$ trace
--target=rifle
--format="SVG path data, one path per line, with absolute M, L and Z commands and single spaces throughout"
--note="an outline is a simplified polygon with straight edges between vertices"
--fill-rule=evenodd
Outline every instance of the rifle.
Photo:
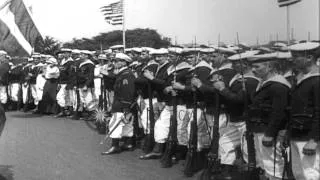
M 161 159 L 161 165 L 163 168 L 167 168 L 172 166 L 172 158 L 175 154 L 175 153 L 177 146 L 177 104 L 177 99 L 175 91 L 172 95 L 173 113 L 170 118 L 170 125 L 169 136 L 166 144 L 166 148 L 164 154 Z M 177 76 L 176 72 L 176 68 L 178 60 L 179 59 L 177 59 L 174 65 L 175 70 L 174 73 L 174 82 L 176 82 L 176 76 Z
M 197 115 L 197 107 L 198 109 L 197 100 L 197 91 L 193 86 L 192 90 L 193 104 L 193 121 L 192 121 L 190 126 L 191 126 L 190 134 L 188 151 L 186 156 L 186 160 L 184 170 L 184 175 L 188 177 L 191 177 L 195 171 L 196 172 L 201 166 L 197 163 L 198 158 L 197 153 L 198 138 Z M 199 52 L 198 54 L 195 58 L 195 66 L 198 62 L 199 56 Z M 195 68 L 192 74 L 194 78 L 195 76 L 196 78 Z
M 81 104 L 80 99 L 80 95 L 78 87 L 78 74 L 77 65 L 76 67 L 75 65 L 74 70 L 76 77 L 76 84 L 75 88 L 76 96 L 76 103 L 77 101 L 76 106 L 74 117 L 75 120 L 79 120 L 80 116 L 79 118 L 79 114 L 80 102 Z
M 285 128 L 287 132 L 286 133 L 284 136 L 284 142 L 281 147 L 281 152 L 282 156 L 284 159 L 284 168 L 282 176 L 282 180 L 286 179 L 287 180 L 295 180 L 292 169 L 292 155 L 290 139 L 291 133 L 292 111 L 291 113 L 292 107 L 292 101 L 293 100 L 289 99 L 289 103 L 287 103 L 291 106 L 287 108 L 288 117 L 288 121 Z M 295 85 L 294 78 L 292 78 L 292 82 L 291 83 L 293 87 L 291 88 L 290 92 L 290 96 L 292 99 L 292 92 L 294 88 Z
M 219 131 L 219 125 L 220 105 L 220 98 L 218 92 L 215 92 L 215 103 L 214 122 L 211 132 L 211 138 L 212 136 L 210 150 L 207 156 L 207 168 L 205 169 L 204 170 L 200 176 L 200 180 L 214 180 L 221 179 L 217 176 L 220 174 L 221 170 L 221 166 L 219 157 L 218 153 L 219 149 L 219 140 L 220 136 Z
M 148 114 L 147 125 L 149 120 L 150 133 L 146 135 L 146 137 L 143 150 L 144 150 L 145 153 L 148 153 L 152 151 L 155 142 L 154 139 L 154 130 L 155 120 L 154 116 L 153 101 L 153 96 L 151 83 L 152 82 L 148 81 L 148 95 L 149 107 Z M 148 130 L 148 125 L 147 128 Z

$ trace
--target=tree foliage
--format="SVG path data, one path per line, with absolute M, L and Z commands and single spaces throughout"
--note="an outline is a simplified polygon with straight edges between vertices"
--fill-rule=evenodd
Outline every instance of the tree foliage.
M 137 47 L 145 47 L 143 46 L 157 48 L 166 47 L 170 45 L 171 38 L 166 37 L 162 37 L 156 30 L 150 29 L 135 29 L 131 30 L 126 30 L 126 48 Z M 70 42 L 64 43 L 64 47 L 68 48 L 77 49 L 98 50 L 101 48 L 106 49 L 110 47 L 110 46 L 122 44 L 122 31 L 117 30 L 105 33 L 101 33 L 101 34 L 91 38 L 74 39 Z
M 53 55 L 60 49 L 61 45 L 61 43 L 53 38 L 53 37 L 46 36 L 43 40 L 40 38 L 36 40 L 35 47 L 35 52 L 38 52 L 42 54 L 46 54 Z

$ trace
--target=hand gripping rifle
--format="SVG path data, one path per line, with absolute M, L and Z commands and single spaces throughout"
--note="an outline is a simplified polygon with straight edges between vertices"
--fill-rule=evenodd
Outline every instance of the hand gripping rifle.
M 172 94 L 172 98 L 173 112 L 170 118 L 170 123 L 169 136 L 166 144 L 166 148 L 164 154 L 161 159 L 161 165 L 163 168 L 167 168 L 172 166 L 172 159 L 176 152 L 177 144 L 177 101 L 176 92 L 173 92 Z M 174 65 L 175 70 L 173 76 L 174 74 L 174 82 L 176 82 L 176 78 L 177 74 L 176 69 L 177 63 L 179 59 L 178 57 Z
M 193 107 L 193 121 L 191 121 L 191 127 L 190 134 L 188 151 L 186 156 L 186 160 L 184 170 L 184 175 L 188 177 L 190 177 L 202 166 L 198 164 L 197 165 L 198 159 L 197 153 L 198 137 L 197 116 L 197 107 L 198 109 L 197 100 L 197 91 L 195 87 L 192 87 Z M 198 54 L 195 58 L 195 66 L 198 62 L 199 58 L 199 52 Z M 196 77 L 197 76 L 194 68 L 192 75 L 194 77 Z

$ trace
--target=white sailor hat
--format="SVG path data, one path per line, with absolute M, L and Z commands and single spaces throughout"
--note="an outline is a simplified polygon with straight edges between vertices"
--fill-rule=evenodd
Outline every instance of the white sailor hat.
M 290 53 L 289 51 L 285 52 L 278 51 L 274 53 L 276 53 L 276 58 L 279 59 L 291 59 L 292 57 L 291 51 Z
M 211 47 L 209 48 L 201 48 L 199 51 L 200 53 L 205 54 L 209 54 L 215 52 L 215 49 Z
M 0 55 L 7 55 L 7 52 L 3 50 L 0 50 Z
M 46 62 L 46 63 L 53 64 L 58 64 L 57 60 L 53 57 L 51 57 L 47 59 Z
M 115 58 L 117 60 L 123 60 L 130 63 L 131 61 L 132 63 L 132 59 L 127 55 L 123 53 L 116 53 Z
M 132 51 L 132 48 L 127 48 L 123 50 L 125 51 L 123 52 L 127 52 L 125 53 L 130 52 Z
M 111 46 L 110 49 L 120 49 L 125 47 L 122 45 L 113 45 L 115 46 Z
M 82 52 L 78 49 L 73 49 L 71 52 L 74 54 L 80 54 Z
M 237 52 L 231 48 L 225 47 L 218 47 L 216 48 L 218 52 L 225 54 L 236 54 Z
M 103 50 L 103 52 L 108 54 L 112 53 L 112 50 L 110 49 L 105 49 L 107 50 Z
M 149 52 L 150 55 L 167 55 L 169 52 L 167 49 L 163 48 L 159 49 L 154 49 Z
M 32 53 L 31 57 L 34 58 L 41 58 L 41 54 L 36 52 L 35 52 L 33 53 Z
M 289 46 L 289 51 L 290 49 L 294 57 L 296 54 L 300 54 L 302 53 L 307 56 L 310 55 L 312 55 L 316 57 L 319 56 L 320 52 L 320 43 L 316 42 L 302 42 L 304 43 L 300 43 Z
M 243 59 L 245 60 L 259 53 L 259 50 L 252 50 L 250 51 L 246 51 L 242 53 L 233 55 L 228 57 L 227 59 L 231 60 L 232 61 L 237 61 Z
M 179 53 L 183 56 L 187 56 L 194 55 L 199 52 L 200 49 L 192 48 L 183 48 L 181 53 Z
M 169 53 L 177 54 L 181 54 L 183 52 L 183 48 L 177 47 L 169 47 L 168 50 Z
M 154 50 L 154 48 L 148 47 L 141 47 L 142 51 L 146 51 L 149 52 L 153 50 Z
M 105 60 L 107 60 L 107 56 L 104 54 L 100 54 L 98 57 L 98 59 Z
M 89 55 L 93 55 L 93 52 L 92 52 L 88 50 L 81 50 L 80 53 L 83 54 Z
M 134 47 L 133 49 L 132 47 L 132 51 L 138 53 L 142 53 L 142 49 L 138 47 Z
M 257 54 L 247 58 L 248 61 L 252 63 L 258 63 L 262 62 L 273 61 L 277 60 L 277 53 L 267 53 L 263 54 Z
M 66 53 L 70 53 L 73 51 L 71 49 L 67 48 L 62 48 L 55 54 Z

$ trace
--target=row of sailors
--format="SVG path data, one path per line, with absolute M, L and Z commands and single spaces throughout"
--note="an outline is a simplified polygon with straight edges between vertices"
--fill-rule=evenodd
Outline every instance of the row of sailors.
M 197 101 L 200 106 L 197 110 L 198 132 L 198 141 L 197 148 L 199 152 L 203 152 L 210 147 L 210 136 L 208 132 L 213 126 L 213 115 L 216 107 L 214 94 L 218 92 L 222 100 L 219 106 L 224 107 L 219 117 L 219 129 L 220 135 L 219 146 L 219 157 L 227 173 L 234 165 L 236 158 L 236 147 L 240 147 L 246 162 L 248 158 L 248 153 L 244 136 L 246 129 L 246 122 L 250 124 L 250 129 L 254 134 L 254 144 L 257 166 L 264 170 L 267 177 L 271 179 L 281 179 L 284 166 L 284 160 L 280 153 L 282 145 L 281 138 L 290 118 L 292 161 L 294 165 L 293 172 L 296 179 L 319 179 L 320 175 L 319 164 L 319 137 L 320 99 L 319 95 L 320 77 L 319 67 L 316 63 L 319 56 L 319 43 L 303 43 L 290 46 L 291 54 L 285 53 L 266 53 L 261 51 L 249 51 L 226 58 L 223 52 L 216 56 L 204 54 L 195 58 L 194 51 L 174 51 L 175 55 L 169 57 L 165 49 L 151 51 L 152 58 L 148 61 L 140 56 L 139 62 L 133 62 L 132 58 L 122 53 L 115 54 L 114 62 L 109 61 L 103 54 L 99 57 L 103 62 L 95 67 L 86 54 L 82 53 L 79 58 L 79 62 L 70 59 L 70 51 L 63 52 L 64 58 L 60 66 L 60 79 L 64 79 L 65 72 L 65 82 L 60 80 L 61 87 L 57 95 L 58 104 L 65 109 L 72 104 L 71 95 L 75 87 L 79 88 L 82 105 L 90 112 L 97 108 L 96 100 L 101 91 L 94 78 L 103 77 L 105 88 L 108 92 L 114 91 L 111 109 L 112 116 L 109 122 L 110 136 L 112 140 L 112 147 L 102 154 L 106 155 L 118 153 L 123 149 L 131 149 L 134 132 L 132 121 L 126 121 L 133 111 L 133 104 L 144 104 L 140 114 L 141 125 L 145 131 L 147 137 L 150 133 L 148 111 L 150 107 L 149 100 L 148 83 L 151 87 L 156 118 L 154 129 L 154 139 L 156 143 L 151 153 L 140 156 L 140 159 L 148 159 L 159 158 L 163 155 L 166 142 L 169 136 L 170 120 L 172 114 L 173 96 L 177 97 L 178 121 L 177 133 L 179 158 L 183 158 L 188 148 L 193 103 L 191 94 L 194 88 L 197 89 Z M 248 94 L 249 121 L 246 121 L 244 114 L 245 109 L 242 88 L 244 83 Z M 124 137 L 126 141 L 124 147 L 120 147 L 120 141 Z M 144 65 L 139 65 L 142 60 L 146 61 Z M 73 64 L 77 64 L 75 69 Z M 48 68 L 46 72 L 51 72 Z M 46 79 L 50 79 L 49 75 Z

